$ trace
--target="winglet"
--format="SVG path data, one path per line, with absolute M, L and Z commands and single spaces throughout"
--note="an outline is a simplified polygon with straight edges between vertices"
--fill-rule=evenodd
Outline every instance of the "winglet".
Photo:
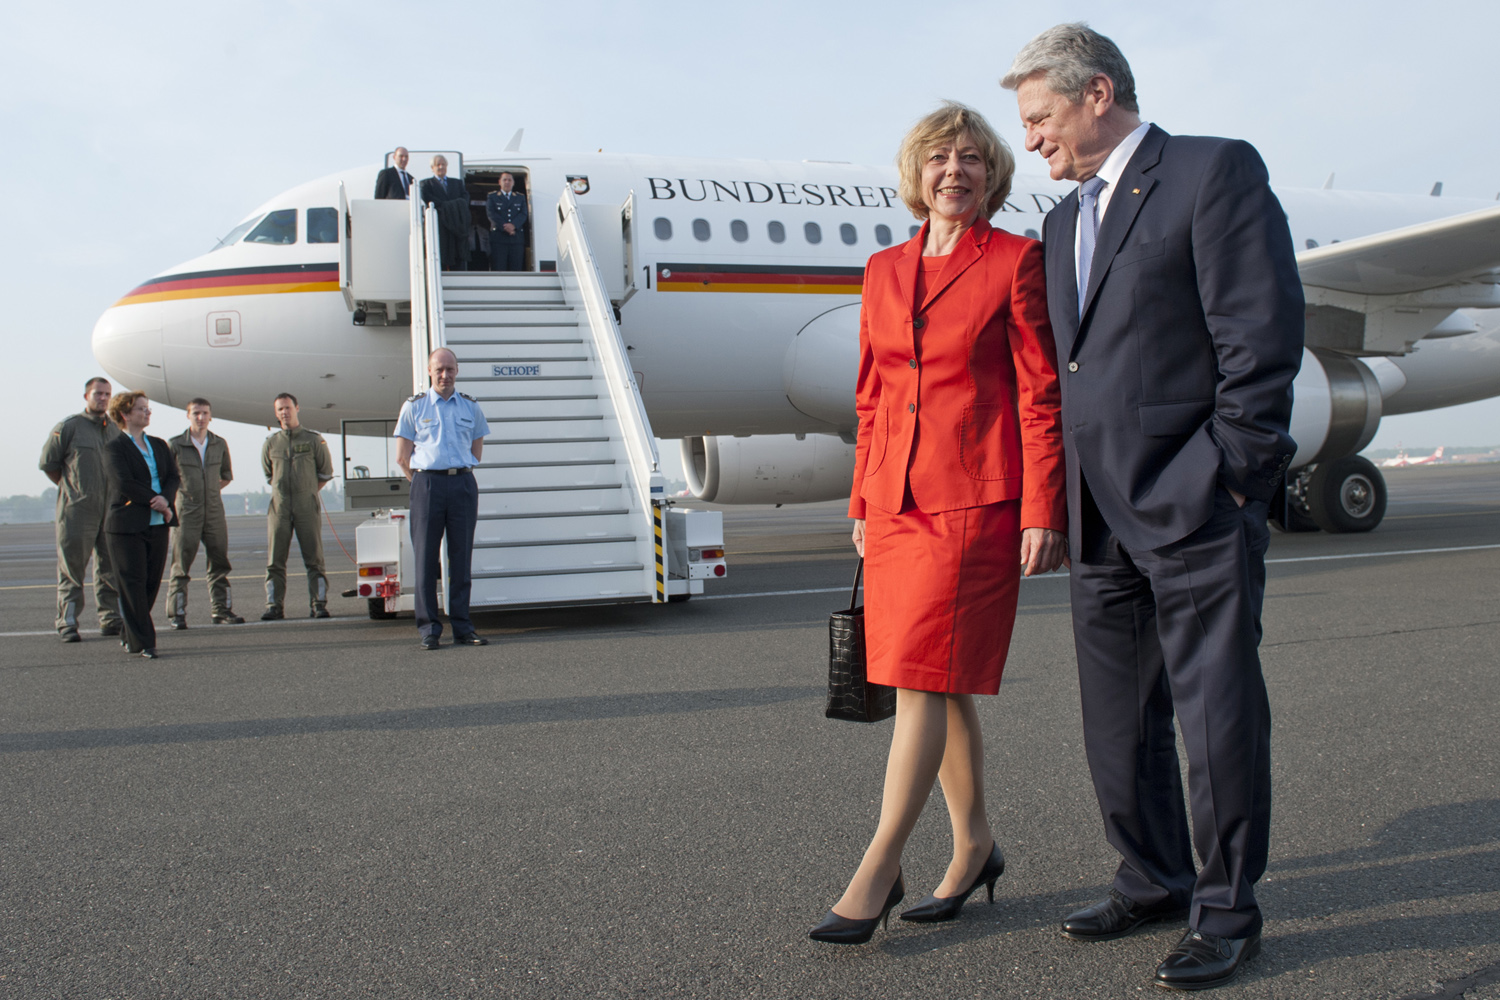
M 508 143 L 504 148 L 504 152 L 518 152 L 520 151 L 524 128 L 519 128 L 515 133 Z
M 1430 196 L 1435 197 L 1441 196 L 1443 188 L 1443 182 L 1439 181 L 1434 183 L 1433 187 L 1430 193 Z

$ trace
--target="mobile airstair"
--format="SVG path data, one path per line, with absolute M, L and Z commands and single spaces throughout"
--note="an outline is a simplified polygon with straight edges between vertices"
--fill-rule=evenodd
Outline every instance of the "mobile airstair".
M 447 346 L 459 360 L 458 390 L 478 400 L 490 425 L 481 463 L 475 471 L 479 494 L 471 608 L 506 608 L 683 600 L 702 591 L 705 580 L 725 575 L 720 513 L 674 509 L 666 497 L 654 436 L 614 317 L 627 297 L 631 202 L 612 212 L 592 207 L 582 213 L 571 190 L 565 190 L 557 206 L 558 249 L 557 272 L 440 272 L 436 214 L 414 199 L 410 204 L 412 383 L 415 392 L 428 390 L 427 358 L 431 350 Z M 412 579 L 404 509 L 382 510 L 358 530 L 361 595 L 372 598 L 371 615 L 411 608 Z M 600 237 L 611 242 L 605 255 L 611 289 L 590 246 L 586 217 Z M 398 538 L 405 558 L 393 558 Z

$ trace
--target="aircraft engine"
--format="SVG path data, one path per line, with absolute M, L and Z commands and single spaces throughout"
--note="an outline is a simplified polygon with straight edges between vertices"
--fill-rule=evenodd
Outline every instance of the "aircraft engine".
M 764 435 L 748 437 L 702 436 L 682 439 L 682 462 L 690 492 L 699 499 L 724 504 L 763 504 L 810 503 L 843 498 L 849 496 L 856 448 L 834 435 L 810 434 L 805 435 Z

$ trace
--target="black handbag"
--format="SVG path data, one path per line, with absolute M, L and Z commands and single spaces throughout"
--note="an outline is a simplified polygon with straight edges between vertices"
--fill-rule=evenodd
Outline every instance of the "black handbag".
M 896 691 L 894 687 L 870 683 L 866 676 L 864 606 L 856 606 L 863 566 L 862 557 L 857 567 L 849 609 L 832 613 L 829 624 L 829 666 L 828 695 L 825 717 L 832 719 L 871 723 L 892 717 L 896 710 Z

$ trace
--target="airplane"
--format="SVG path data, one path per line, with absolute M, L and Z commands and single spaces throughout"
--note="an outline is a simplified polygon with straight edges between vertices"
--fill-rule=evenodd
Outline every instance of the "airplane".
M 898 197 L 895 168 L 833 162 L 520 152 L 518 135 L 501 155 L 469 158 L 448 150 L 449 174 L 466 180 L 481 223 L 480 200 L 506 170 L 531 204 L 526 266 L 532 276 L 558 269 L 561 194 L 581 207 L 617 212 L 616 225 L 594 239 L 631 268 L 613 305 L 636 388 L 656 437 L 680 440 L 691 494 L 721 504 L 802 503 L 847 497 L 853 464 L 859 295 L 863 263 L 872 252 L 908 239 L 919 227 Z M 1307 347 L 1295 386 L 1292 434 L 1299 447 L 1272 516 L 1284 530 L 1367 531 L 1384 515 L 1386 486 L 1376 466 L 1359 456 L 1384 418 L 1500 395 L 1500 208 L 1490 201 L 1278 187 L 1292 231 L 1307 302 Z M 413 387 L 411 306 L 405 282 L 381 302 L 351 296 L 350 273 L 360 274 L 358 216 L 382 164 L 367 164 L 298 185 L 254 209 L 209 252 L 160 271 L 129 291 L 101 315 L 92 334 L 94 356 L 113 379 L 175 406 L 198 394 L 212 398 L 219 417 L 259 424 L 270 396 L 288 390 L 301 398 L 304 424 L 334 433 L 347 421 L 392 418 Z M 1019 173 L 995 225 L 1039 238 L 1044 214 L 1069 192 L 1067 183 Z M 432 152 L 412 151 L 413 174 Z
M 1444 454 L 1445 446 L 1439 446 L 1431 455 L 1418 457 L 1414 459 L 1409 457 L 1404 449 L 1398 450 L 1398 455 L 1393 458 L 1387 459 L 1379 463 L 1380 467 L 1387 468 L 1399 468 L 1425 465 L 1438 463 L 1442 461 Z

